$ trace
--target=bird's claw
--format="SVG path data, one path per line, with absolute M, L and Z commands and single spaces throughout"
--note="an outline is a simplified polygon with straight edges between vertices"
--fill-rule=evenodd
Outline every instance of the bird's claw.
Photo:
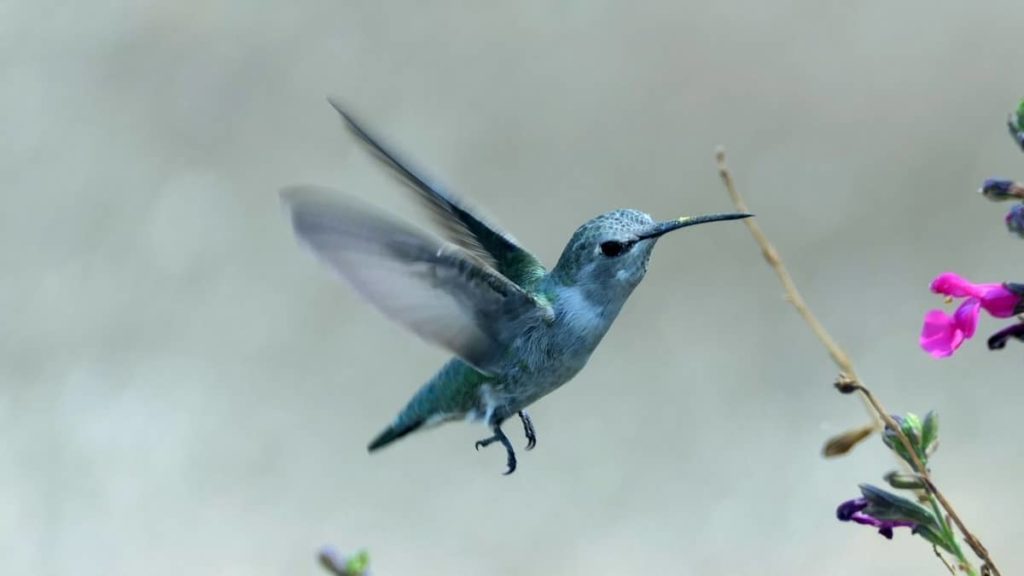
M 508 468 L 506 472 L 503 473 L 503 475 L 507 476 L 513 473 L 516 469 L 516 460 L 514 456 L 510 455 L 507 464 Z
M 531 419 L 526 411 L 519 411 L 518 414 L 522 422 L 524 429 L 524 433 L 527 440 L 526 450 L 532 450 L 536 445 L 536 433 Z
M 475 446 L 477 450 L 482 447 L 486 447 L 495 442 L 499 442 L 505 447 L 508 456 L 507 461 L 508 470 L 503 475 L 508 475 L 512 473 L 516 470 L 517 461 L 511 443 L 500 427 L 496 426 L 493 429 L 495 434 L 491 437 L 476 442 Z

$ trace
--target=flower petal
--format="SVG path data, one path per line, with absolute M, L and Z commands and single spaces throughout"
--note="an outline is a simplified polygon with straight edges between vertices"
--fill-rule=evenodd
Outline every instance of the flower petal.
M 980 285 L 985 288 L 983 294 L 980 296 L 982 307 L 991 315 L 998 318 L 1006 318 L 1014 315 L 1021 301 L 1021 295 L 1010 290 L 1003 284 L 994 284 L 990 285 Z
M 956 326 L 963 334 L 963 339 L 969 339 L 973 336 L 977 327 L 982 302 L 975 298 L 969 298 L 963 302 L 954 314 L 954 321 Z
M 850 521 L 859 512 L 868 506 L 867 500 L 863 498 L 857 498 L 843 502 L 837 509 L 836 513 L 837 517 L 840 521 Z
M 931 310 L 925 317 L 919 341 L 920 346 L 933 357 L 938 358 L 949 357 L 961 345 L 964 339 L 963 332 L 957 326 L 954 318 L 939 310 Z
M 931 283 L 930 288 L 932 292 L 956 298 L 973 297 L 979 298 L 982 302 L 983 306 L 989 313 L 999 317 L 1005 317 L 1012 315 L 1012 309 L 1020 299 L 1020 295 L 1016 295 L 1008 290 L 1003 284 L 993 283 L 975 284 L 952 272 L 945 272 L 936 277 Z M 1004 316 L 997 316 L 1005 310 L 1011 310 Z
M 944 272 L 935 278 L 932 282 L 930 286 L 931 291 L 940 294 L 953 297 L 960 297 L 975 296 L 975 285 L 956 274 L 952 272 Z

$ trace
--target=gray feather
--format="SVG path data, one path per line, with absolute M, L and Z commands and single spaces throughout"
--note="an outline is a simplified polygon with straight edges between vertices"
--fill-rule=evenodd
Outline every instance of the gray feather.
M 428 341 L 441 345 L 482 371 L 490 372 L 514 339 L 528 324 L 550 316 L 552 310 L 541 305 L 520 287 L 480 263 L 459 247 L 440 241 L 331 190 L 313 187 L 293 187 L 282 191 L 282 200 L 289 211 L 295 235 L 319 257 L 381 311 Z
M 339 101 L 328 97 L 329 102 L 342 117 L 353 134 L 386 166 L 424 202 L 434 216 L 437 222 L 451 241 L 474 255 L 517 284 L 529 288 L 547 271 L 535 256 L 521 247 L 513 237 L 508 233 L 474 213 L 464 202 L 421 175 L 395 153 L 383 145 L 380 140 L 372 135 L 345 110 Z

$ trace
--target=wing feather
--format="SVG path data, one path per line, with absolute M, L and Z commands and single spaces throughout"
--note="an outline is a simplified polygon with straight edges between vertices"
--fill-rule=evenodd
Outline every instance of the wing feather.
M 451 241 L 477 256 L 513 282 L 528 289 L 533 287 L 546 271 L 544 267 L 535 256 L 520 246 L 511 235 L 473 213 L 462 201 L 439 186 L 429 181 L 414 170 L 395 153 L 387 148 L 348 113 L 337 99 L 328 98 L 329 102 L 342 117 L 353 134 L 384 164 L 424 202 L 435 216 L 436 220 Z
M 507 347 L 527 324 L 550 315 L 550 309 L 540 304 L 519 286 L 484 266 L 458 246 L 440 241 L 331 190 L 313 187 L 293 187 L 282 191 L 282 199 L 290 214 L 294 232 L 302 243 L 382 312 L 426 340 L 441 345 L 482 371 L 491 372 Z

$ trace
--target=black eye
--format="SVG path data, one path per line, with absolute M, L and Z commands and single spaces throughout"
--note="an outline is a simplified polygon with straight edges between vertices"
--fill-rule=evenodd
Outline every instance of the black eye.
M 600 249 L 603 255 L 609 257 L 615 257 L 620 255 L 626 251 L 628 247 L 628 244 L 617 241 L 607 241 L 600 244 Z

